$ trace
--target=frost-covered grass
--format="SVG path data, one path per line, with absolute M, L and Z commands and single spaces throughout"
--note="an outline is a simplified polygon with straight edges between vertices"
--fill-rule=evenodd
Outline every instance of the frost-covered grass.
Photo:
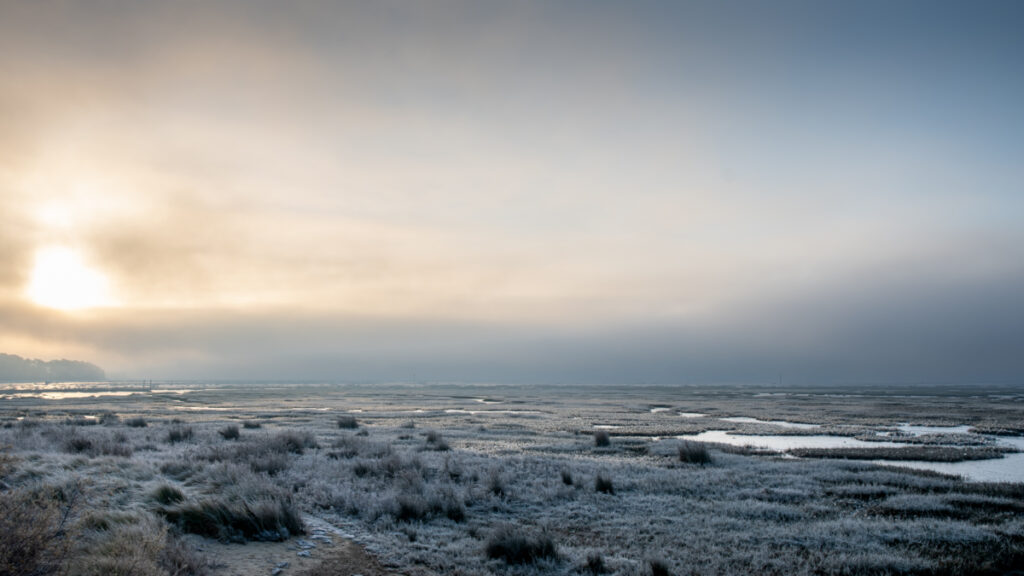
M 631 434 L 634 430 L 708 425 L 663 412 L 652 413 L 642 401 L 620 409 L 598 404 L 552 406 L 506 403 L 501 414 L 444 411 L 428 397 L 421 412 L 367 397 L 355 428 L 336 410 L 273 410 L 266 400 L 238 410 L 182 413 L 132 404 L 120 418 L 110 409 L 47 412 L 39 409 L 1 415 L 0 502 L 9 518 L 35 518 L 36 531 L 23 533 L 38 562 L 62 563 L 71 574 L 113 573 L 127 565 L 142 566 L 152 575 L 203 573 L 205 563 L 178 538 L 185 531 L 230 541 L 286 538 L 302 530 L 301 514 L 317 515 L 351 534 L 392 571 L 408 574 L 915 574 L 999 572 L 1024 563 L 1024 485 L 974 484 L 936 474 L 884 468 L 857 461 L 795 460 L 733 448 Z M 622 426 L 606 431 L 608 444 L 598 441 L 593 426 Z M 671 407 L 687 413 L 713 409 L 709 399 L 706 405 Z M 55 537 L 62 517 L 71 536 Z

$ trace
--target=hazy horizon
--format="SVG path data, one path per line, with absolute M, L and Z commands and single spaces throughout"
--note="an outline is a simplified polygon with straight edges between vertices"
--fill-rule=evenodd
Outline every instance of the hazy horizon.
M 0 351 L 29 358 L 69 358 L 97 363 L 114 378 L 646 383 L 733 382 L 835 383 L 1021 383 L 1024 379 L 1024 108 L 1024 3 L 1008 2 L 868 2 L 372 2 L 2 3 L 0 14 Z

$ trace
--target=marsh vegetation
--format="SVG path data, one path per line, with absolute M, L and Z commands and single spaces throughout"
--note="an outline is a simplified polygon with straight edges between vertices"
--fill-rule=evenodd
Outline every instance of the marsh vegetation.
M 0 520 L 5 537 L 0 549 L 0 574 L 217 574 L 217 567 L 199 549 L 205 539 L 243 547 L 246 542 L 290 542 L 309 531 L 309 522 L 324 522 L 352 537 L 389 571 L 406 574 L 951 574 L 1007 571 L 1024 563 L 1024 484 L 986 483 L 850 459 L 796 458 L 762 450 L 677 439 L 724 424 L 712 417 L 685 418 L 679 412 L 737 414 L 733 395 L 696 397 L 655 412 L 648 401 L 605 391 L 602 400 L 580 403 L 557 397 L 508 398 L 492 411 L 469 410 L 447 395 L 403 401 L 345 388 L 328 406 L 275 409 L 255 386 L 245 404 L 228 406 L 183 395 L 174 405 L 159 405 L 146 398 L 13 405 L 1 415 Z M 821 427 L 870 426 L 854 414 L 844 424 L 821 417 Z M 963 413 L 920 420 L 947 427 Z M 759 422 L 730 422 L 736 431 L 750 432 Z M 748 397 L 746 414 L 758 415 L 759 402 Z M 949 445 L 909 444 L 910 449 L 929 450 Z M 656 429 L 670 433 L 656 437 L 636 432 Z M 924 400 L 918 412 L 928 414 L 934 407 Z M 356 425 L 348 410 L 361 410 Z M 1009 417 L 992 425 L 1013 425 Z

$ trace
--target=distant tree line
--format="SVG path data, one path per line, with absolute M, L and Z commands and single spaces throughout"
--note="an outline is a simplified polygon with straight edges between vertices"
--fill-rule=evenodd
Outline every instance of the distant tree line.
M 99 381 L 107 379 L 105 373 L 100 367 L 87 362 L 63 359 L 48 361 L 36 359 L 28 359 L 15 355 L 0 353 L 0 381 L 7 382 L 49 382 L 72 381 Z

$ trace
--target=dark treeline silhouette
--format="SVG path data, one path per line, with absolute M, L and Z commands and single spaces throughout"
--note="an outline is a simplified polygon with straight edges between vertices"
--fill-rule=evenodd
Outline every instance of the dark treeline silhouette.
M 28 359 L 15 355 L 0 353 L 0 382 L 30 382 L 91 381 L 106 380 L 106 374 L 100 367 L 87 362 L 63 359 L 48 361 L 36 359 Z

